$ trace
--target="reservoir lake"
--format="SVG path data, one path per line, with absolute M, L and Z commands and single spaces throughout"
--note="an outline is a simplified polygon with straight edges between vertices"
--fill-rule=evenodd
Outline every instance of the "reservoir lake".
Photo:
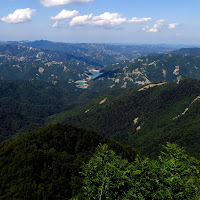
M 97 77 L 101 75 L 99 74 L 101 74 L 99 70 L 93 70 L 89 72 L 93 75 L 90 75 L 90 78 L 93 79 L 97 78 Z M 83 87 L 87 85 L 87 81 L 78 81 L 76 82 L 79 86 Z

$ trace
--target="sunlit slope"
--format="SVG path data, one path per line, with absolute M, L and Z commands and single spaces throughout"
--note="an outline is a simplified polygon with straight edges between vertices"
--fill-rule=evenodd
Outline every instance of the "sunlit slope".
M 147 84 L 157 82 L 163 81 L 172 82 L 178 82 L 182 78 L 191 78 L 200 79 L 200 57 L 196 56 L 188 55 L 184 55 L 166 54 L 164 55 L 160 55 L 148 56 L 119 63 L 114 64 L 103 69 L 101 76 L 94 80 L 90 84 L 90 88 L 88 89 L 95 90 L 93 89 L 100 90 L 108 88 L 124 88 Z M 198 53 L 197 51 L 194 52 Z
M 145 154 L 154 155 L 159 151 L 160 145 L 165 143 L 166 141 L 175 142 L 180 145 L 186 147 L 188 152 L 198 157 L 200 156 L 199 143 L 200 145 L 200 81 L 191 79 L 183 79 L 179 84 L 175 83 L 168 83 L 164 82 L 157 84 L 153 84 L 139 88 L 130 88 L 109 93 L 96 99 L 86 106 L 82 106 L 68 112 L 63 112 L 49 118 L 50 122 L 53 123 L 61 121 L 84 127 L 90 130 L 95 130 L 105 135 L 128 144 L 130 144 L 138 148 Z

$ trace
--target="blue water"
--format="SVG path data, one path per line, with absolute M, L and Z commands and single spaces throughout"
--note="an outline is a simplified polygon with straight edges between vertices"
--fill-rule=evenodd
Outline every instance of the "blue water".
M 89 72 L 93 75 L 90 75 L 92 80 L 93 79 L 94 79 L 98 77 L 99 75 L 100 77 L 100 72 L 98 71 L 91 71 Z M 76 82 L 77 84 L 81 86 L 85 86 L 86 83 L 87 85 L 87 82 L 83 82 L 79 81 L 81 82 Z
M 98 77 L 99 75 L 100 77 L 100 72 L 98 71 L 90 71 L 90 73 L 92 73 L 91 79 L 94 79 Z
M 85 82 L 77 82 L 77 84 L 81 86 L 85 86 Z

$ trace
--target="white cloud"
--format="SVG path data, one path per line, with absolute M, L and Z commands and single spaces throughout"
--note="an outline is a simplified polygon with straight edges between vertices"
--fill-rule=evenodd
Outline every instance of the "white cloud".
M 163 24 L 167 21 L 165 19 L 161 19 L 157 21 L 156 22 L 153 26 L 154 27 L 151 27 L 147 26 L 142 29 L 143 31 L 155 33 L 160 31 L 160 29 L 165 25 Z
M 130 20 L 128 21 L 131 23 L 141 23 L 150 21 L 153 19 L 151 17 L 145 18 L 137 18 L 135 17 Z
M 161 19 L 157 21 L 156 24 L 154 24 L 153 28 L 155 29 L 159 29 L 163 27 L 163 26 L 166 21 L 165 19 Z
M 88 15 L 76 16 L 71 20 L 69 24 L 71 25 L 69 26 L 77 26 L 90 24 L 90 19 L 92 19 L 93 15 L 91 14 Z
M 105 12 L 105 13 L 98 16 L 94 16 L 91 14 L 89 15 L 77 16 L 72 19 L 70 23 L 70 26 L 90 25 L 93 26 L 112 27 L 115 27 L 125 23 L 127 22 L 127 19 L 123 17 L 121 17 L 121 15 L 117 13 L 113 13 Z
M 59 24 L 58 21 L 55 21 L 52 25 L 53 28 L 57 28 Z
M 118 27 L 124 24 L 128 24 L 136 22 L 138 23 L 147 22 L 153 19 L 149 17 L 147 18 L 137 18 L 135 17 L 129 20 L 127 20 L 127 18 L 118 13 L 114 13 L 106 12 L 102 14 L 97 16 L 93 16 L 93 14 L 79 15 L 78 16 L 79 12 L 76 10 L 70 11 L 63 9 L 62 11 L 55 16 L 50 17 L 51 20 L 55 20 L 55 21 L 52 26 L 53 28 L 58 27 L 62 22 L 62 24 L 66 23 L 68 19 L 72 19 L 69 22 L 69 26 L 73 27 L 78 26 L 84 26 L 84 25 L 100 27 L 109 28 L 113 28 Z
M 51 20 L 63 20 L 75 17 L 77 15 L 78 15 L 79 12 L 75 10 L 71 11 L 70 11 L 63 9 L 62 11 L 55 16 L 54 17 L 50 17 Z
M 54 28 L 58 27 L 60 23 L 61 24 L 62 24 L 66 22 L 66 20 L 71 19 L 77 15 L 78 15 L 79 12 L 75 10 L 71 11 L 69 11 L 65 9 L 62 10 L 62 11 L 55 16 L 50 17 L 51 20 L 55 20 L 55 21 L 51 26 Z
M 159 31 L 159 29 L 152 27 L 147 26 L 145 27 L 141 30 L 148 32 L 154 32 L 155 33 Z
M 40 2 L 43 6 L 48 7 L 60 6 L 76 3 L 85 3 L 93 1 L 94 0 L 40 0 Z
M 126 18 L 121 16 L 121 15 L 117 13 L 113 13 L 105 12 L 104 14 L 97 16 L 93 17 L 91 23 L 94 26 L 100 26 L 113 27 L 118 26 L 127 22 L 127 19 Z
M 151 20 L 153 18 L 140 18 L 142 19 L 134 18 L 130 19 L 132 20 L 127 20 L 127 18 L 118 13 L 112 13 L 106 12 L 98 16 L 93 16 L 91 13 L 90 15 L 76 16 L 71 20 L 70 25 L 71 26 L 89 25 L 94 26 L 102 27 L 107 28 L 111 28 L 119 26 L 124 24 L 138 22 L 138 23 L 143 22 L 147 22 Z
M 154 33 L 159 31 L 159 29 L 153 28 L 149 28 L 151 29 L 147 30 L 147 32 L 154 32 Z
M 30 21 L 33 15 L 35 14 L 36 10 L 34 9 L 27 8 L 25 9 L 18 9 L 14 11 L 15 12 L 8 15 L 9 16 L 3 17 L 2 16 L 1 21 L 7 23 L 21 23 L 25 22 Z
M 173 24 L 169 24 L 168 27 L 169 29 L 173 29 L 177 27 L 179 24 L 177 23 L 171 23 Z

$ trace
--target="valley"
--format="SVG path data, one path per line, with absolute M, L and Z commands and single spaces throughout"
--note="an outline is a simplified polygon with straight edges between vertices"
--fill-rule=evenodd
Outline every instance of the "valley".
M 72 0 L 1 0 L 0 19 L 0 200 L 200 200 L 200 22 L 200 1 L 160 1 Z
M 173 46 L 144 45 L 79 44 L 57 43 L 43 40 L 32 42 L 25 41 L 19 42 L 1 42 L 0 47 L 0 165 L 2 170 L 0 174 L 2 189 L 0 193 L 0 199 L 28 199 L 42 199 L 46 195 L 45 199 L 70 199 L 74 197 L 78 199 L 84 199 L 84 194 L 90 195 L 84 185 L 90 184 L 86 181 L 90 176 L 89 170 L 93 170 L 94 176 L 98 176 L 102 169 L 117 171 L 119 168 L 141 184 L 141 179 L 147 181 L 143 173 L 152 173 L 153 186 L 158 183 L 154 180 L 158 178 L 163 184 L 157 186 L 164 196 L 169 194 L 165 191 L 167 176 L 162 170 L 170 162 L 168 157 L 163 157 L 162 161 L 158 159 L 164 146 L 168 150 L 173 149 L 173 154 L 172 158 L 192 169 L 199 167 L 200 151 L 200 61 L 199 48 L 190 48 L 178 49 Z M 198 172 L 192 171 L 190 175 L 194 177 L 194 182 L 189 186 L 190 190 L 189 195 L 196 195 L 194 199 L 200 194 L 191 191 L 199 185 Z M 133 189 L 126 191 L 130 198 L 135 187 L 131 179 L 121 179 Z M 92 168 L 94 162 L 100 165 L 96 160 L 103 158 L 108 159 L 106 165 L 101 164 L 98 170 Z M 140 163 L 147 163 L 148 167 L 142 172 Z M 150 169 L 157 171 L 159 167 L 164 174 L 154 174 Z M 120 195 L 125 189 L 121 185 L 117 190 Z M 145 186 L 145 199 L 150 194 Z M 156 190 L 152 189 L 152 194 L 156 194 L 160 197 Z M 177 151 L 182 152 L 180 157 L 176 157 Z M 144 179 L 138 178 L 137 173 L 141 175 Z M 119 181 L 116 176 L 114 182 Z M 170 188 L 174 187 L 170 181 Z M 88 165 L 89 169 L 82 167 Z M 93 187 L 95 183 L 87 186 Z M 174 195 L 173 190 L 169 195 Z M 118 164 L 124 162 L 124 166 Z M 187 181 L 188 176 L 184 177 Z
M 161 144 L 165 141 L 176 142 L 180 145 L 185 146 L 184 141 L 189 139 L 173 139 L 172 133 L 175 129 L 177 136 L 182 132 L 187 132 L 181 120 L 188 116 L 188 123 L 198 120 L 198 111 L 196 110 L 194 115 L 190 114 L 198 103 L 199 89 L 199 81 L 194 79 L 200 79 L 200 60 L 198 55 L 199 49 L 197 48 L 191 49 L 169 50 L 169 47 L 165 49 L 151 46 L 147 46 L 145 50 L 143 46 L 130 46 L 87 44 L 75 44 L 55 43 L 47 41 L 37 41 L 33 42 L 8 42 L 0 45 L 1 62 L 0 69 L 1 76 L 0 99 L 1 117 L 2 121 L 0 139 L 1 140 L 20 135 L 23 133 L 48 124 L 64 122 L 95 131 L 119 141 L 137 148 L 145 154 L 153 155 L 159 152 L 160 147 L 154 144 Z M 145 54 L 153 48 L 152 55 L 146 55 L 136 59 L 132 53 L 131 59 L 117 62 L 109 65 L 109 60 L 104 59 L 106 65 L 104 67 L 100 64 L 94 63 L 93 57 L 97 52 L 102 51 L 102 48 L 112 51 L 119 52 L 128 58 L 131 54 L 127 49 L 135 49 L 142 51 L 141 55 Z M 194 143 L 192 146 L 188 143 L 188 152 L 193 152 L 197 157 L 199 153 Z M 87 51 L 87 60 L 79 54 L 75 54 L 80 47 L 82 52 Z M 145 145 L 145 141 L 150 139 L 152 140 L 152 144 Z M 109 53 L 108 56 L 115 57 L 115 53 Z M 168 134 L 168 139 L 164 137 Z M 191 88 L 189 92 L 187 88 Z M 195 117 L 190 119 L 190 116 Z M 183 137 L 188 137 L 187 134 Z

